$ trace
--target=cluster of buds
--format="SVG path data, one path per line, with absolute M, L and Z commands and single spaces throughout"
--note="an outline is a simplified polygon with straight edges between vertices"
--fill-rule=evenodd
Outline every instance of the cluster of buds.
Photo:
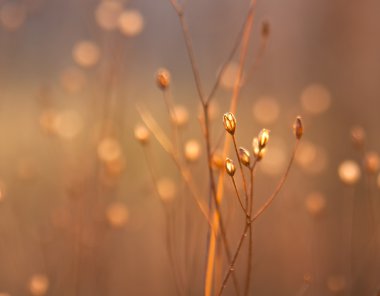
M 265 154 L 267 145 L 268 144 L 270 131 L 264 128 L 260 132 L 257 137 L 254 137 L 252 142 L 253 154 L 257 161 L 261 160 Z M 236 129 L 236 119 L 231 112 L 228 112 L 223 115 L 223 122 L 225 130 L 230 134 L 234 136 Z M 239 160 L 244 166 L 250 167 L 251 161 L 250 154 L 244 147 L 240 147 L 238 152 Z M 297 140 L 300 140 L 303 134 L 303 126 L 301 117 L 297 116 L 295 121 L 293 125 L 293 131 L 295 136 Z M 225 162 L 225 167 L 227 172 L 230 176 L 234 176 L 235 169 L 234 165 L 231 159 L 227 158 Z

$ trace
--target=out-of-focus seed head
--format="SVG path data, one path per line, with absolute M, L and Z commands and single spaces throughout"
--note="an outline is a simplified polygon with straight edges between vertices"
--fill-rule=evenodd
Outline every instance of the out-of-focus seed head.
M 225 164 L 226 172 L 232 177 L 234 176 L 236 169 L 234 164 L 232 160 L 233 159 L 227 158 L 226 157 Z
M 194 162 L 198 160 L 200 156 L 201 152 L 201 147 L 198 141 L 196 140 L 190 140 L 186 142 L 185 147 L 185 156 L 186 160 L 191 161 L 189 162 Z
M 353 185 L 358 182 L 361 176 L 361 171 L 359 165 L 355 162 L 351 160 L 346 160 L 339 165 L 338 170 L 338 174 L 342 182 L 347 185 Z
M 238 153 L 239 151 L 239 158 L 242 164 L 248 167 L 250 166 L 250 154 L 245 148 L 241 147 L 240 146 Z
M 364 166 L 366 170 L 369 174 L 376 174 L 378 171 L 380 166 L 380 162 L 379 155 L 375 152 L 369 152 L 365 155 L 364 162 Z
M 270 131 L 266 129 L 262 129 L 259 134 L 258 137 L 258 141 L 259 149 L 262 150 L 265 148 L 269 140 L 269 135 Z
M 264 20 L 262 23 L 261 32 L 263 38 L 268 38 L 270 34 L 270 22 L 268 20 Z
M 259 140 L 256 136 L 253 140 L 252 145 L 253 150 L 253 154 L 257 161 L 260 161 L 263 157 L 265 155 L 266 149 L 264 148 L 260 148 Z
M 234 116 L 231 112 L 228 112 L 223 115 L 223 121 L 225 130 L 232 135 L 234 135 L 236 128 L 236 120 Z
M 225 165 L 225 161 L 222 155 L 222 153 L 218 152 L 219 153 L 215 153 L 212 155 L 211 164 L 214 169 L 218 169 L 219 170 L 223 169 Z
M 359 149 L 363 147 L 365 142 L 366 137 L 366 133 L 364 129 L 363 128 L 359 126 L 356 126 L 352 128 L 350 132 L 351 136 L 351 139 L 355 147 Z
M 293 125 L 293 131 L 295 135 L 298 140 L 301 139 L 301 138 L 303 134 L 303 125 L 302 120 L 300 116 L 297 116 L 295 121 Z
M 188 123 L 189 119 L 189 113 L 186 107 L 178 105 L 179 106 L 174 106 L 174 107 L 171 113 L 171 119 L 174 124 L 179 127 L 183 127 L 184 126 Z
M 148 130 L 144 125 L 140 124 L 139 124 L 135 127 L 134 131 L 134 135 L 137 141 L 139 141 L 142 145 L 146 145 L 149 141 L 150 134 Z
M 171 76 L 170 78 L 170 73 L 167 69 L 163 68 L 160 68 L 156 73 L 156 82 L 158 86 L 161 90 L 164 90 L 168 88 L 170 84 Z

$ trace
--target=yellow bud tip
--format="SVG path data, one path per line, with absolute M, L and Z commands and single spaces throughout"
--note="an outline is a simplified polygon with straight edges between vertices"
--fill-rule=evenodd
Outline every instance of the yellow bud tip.
M 299 116 L 297 116 L 295 121 L 293 125 L 293 131 L 295 135 L 298 140 L 301 139 L 301 138 L 303 134 L 303 129 L 302 118 Z
M 233 159 L 227 158 L 226 159 L 225 164 L 226 172 L 232 177 L 234 176 L 236 169 L 234 164 L 232 160 Z
M 231 112 L 228 112 L 223 115 L 223 122 L 225 130 L 232 135 L 234 135 L 236 128 L 236 120 L 234 116 Z
M 170 73 L 167 69 L 161 68 L 163 69 L 159 69 L 156 73 L 156 82 L 158 87 L 162 90 L 164 90 L 168 88 L 170 84 Z
M 245 149 L 246 148 L 240 147 L 238 153 L 239 151 L 239 156 L 240 162 L 244 165 L 248 167 L 250 166 L 250 156 L 249 152 Z

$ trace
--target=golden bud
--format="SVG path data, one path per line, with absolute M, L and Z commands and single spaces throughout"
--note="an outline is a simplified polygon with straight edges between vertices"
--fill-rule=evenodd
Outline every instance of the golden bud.
M 265 154 L 266 150 L 265 148 L 260 148 L 259 140 L 256 136 L 253 140 L 252 144 L 254 157 L 259 161 L 262 159 Z
M 228 112 L 223 115 L 223 121 L 225 130 L 232 135 L 235 133 L 236 125 L 236 120 L 234 116 L 231 112 Z
M 235 166 L 233 162 L 230 158 L 226 158 L 225 165 L 226 171 L 232 178 L 234 175 L 236 170 Z
M 262 129 L 259 134 L 258 137 L 258 145 L 260 150 L 264 149 L 266 146 L 269 140 L 269 135 L 270 131 L 266 129 Z
M 246 148 L 240 147 L 238 153 L 239 151 L 239 158 L 242 164 L 248 167 L 250 166 L 250 156 L 249 152 L 245 149 Z
M 136 126 L 134 130 L 134 135 L 137 141 L 144 145 L 148 143 L 149 139 L 149 134 L 150 136 L 148 129 L 143 125 L 140 124 Z
M 297 116 L 295 121 L 293 125 L 293 131 L 297 139 L 301 139 L 301 138 L 303 134 L 303 127 L 302 120 L 300 116 Z
M 170 73 L 167 69 L 161 68 L 163 69 L 159 69 L 156 73 L 156 82 L 158 86 L 161 90 L 164 90 L 168 88 L 170 84 Z

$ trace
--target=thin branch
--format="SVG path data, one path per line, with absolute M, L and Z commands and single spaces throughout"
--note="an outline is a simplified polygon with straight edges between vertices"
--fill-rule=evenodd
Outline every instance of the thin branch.
M 246 209 L 248 209 L 248 205 L 249 201 L 248 202 L 249 197 L 248 194 L 246 178 L 245 177 L 243 167 L 240 159 L 238 150 L 237 146 L 236 139 L 235 135 L 232 135 L 232 138 L 235 151 L 238 161 L 240 170 L 243 183 L 243 186 L 246 199 Z
M 233 176 L 231 176 L 231 177 L 235 191 L 237 197 L 242 210 L 243 210 L 244 214 L 248 217 L 248 213 L 244 206 L 240 197 L 240 194 L 239 194 L 235 180 Z
M 299 143 L 299 139 L 297 139 L 289 162 L 285 172 L 283 176 L 280 180 L 274 192 L 267 201 L 258 211 L 251 219 L 248 219 L 243 232 L 240 238 L 238 246 L 233 258 L 231 262 L 220 289 L 218 295 L 222 294 L 225 288 L 229 278 L 234 270 L 234 267 L 244 241 L 247 236 L 248 231 L 252 224 L 272 203 L 282 188 L 287 178 L 295 156 Z
M 299 145 L 300 140 L 298 139 L 297 138 L 296 142 L 295 146 L 294 146 L 292 155 L 287 167 L 285 173 L 278 184 L 275 190 L 272 194 L 267 200 L 264 204 L 256 213 L 252 218 L 251 221 L 254 222 L 259 216 L 265 212 L 265 211 L 273 202 L 282 188 L 288 176 L 291 167 L 294 160 L 297 149 Z

